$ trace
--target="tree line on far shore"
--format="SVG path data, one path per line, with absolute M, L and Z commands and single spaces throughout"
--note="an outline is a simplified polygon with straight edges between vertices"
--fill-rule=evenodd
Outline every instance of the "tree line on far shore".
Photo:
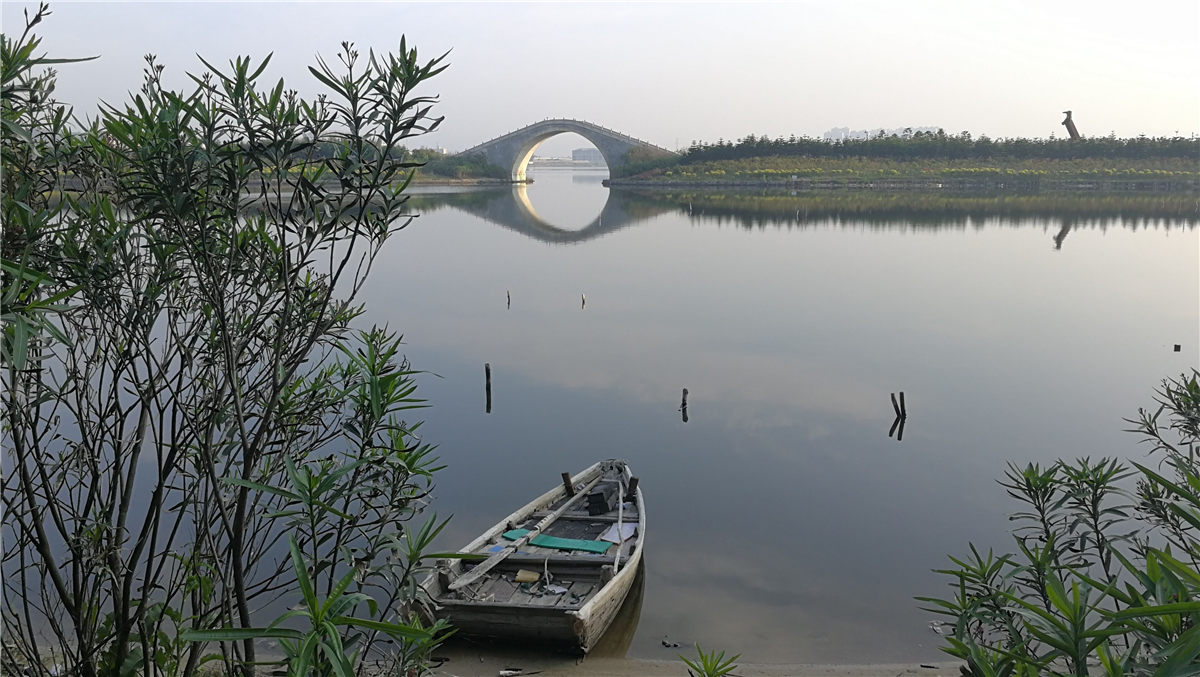
M 1078 139 L 1060 138 L 992 138 L 986 135 L 974 136 L 967 130 L 953 136 L 940 129 L 935 132 L 916 131 L 888 134 L 882 132 L 870 138 L 847 138 L 833 141 L 804 136 L 775 137 L 748 135 L 735 141 L 720 139 L 715 142 L 695 141 L 678 156 L 659 158 L 630 157 L 623 167 L 612 168 L 614 177 L 630 176 L 651 170 L 717 161 L 777 157 L 799 157 L 836 160 L 855 158 L 903 161 L 936 161 L 959 160 L 997 161 L 1045 160 L 1119 160 L 1127 162 L 1163 160 L 1192 160 L 1200 168 L 1200 137 L 1086 137 Z M 475 178 L 509 178 L 506 170 L 488 163 L 483 156 L 449 155 L 438 149 L 400 147 L 392 150 L 395 158 L 410 162 L 419 173 L 427 176 L 458 179 Z M 315 158 L 334 158 L 343 150 L 327 142 L 318 142 L 312 151 Z
M 1115 136 L 1080 138 L 993 138 L 983 135 L 976 137 L 966 130 L 955 136 L 939 130 L 935 132 L 921 131 L 833 141 L 793 135 L 788 138 L 748 135 L 736 141 L 694 142 L 682 153 L 682 164 L 707 161 L 769 156 L 805 156 L 823 158 L 860 157 L 902 159 L 1062 159 L 1117 158 L 1125 159 L 1190 158 L 1200 162 L 1200 137 L 1149 137 L 1119 138 Z

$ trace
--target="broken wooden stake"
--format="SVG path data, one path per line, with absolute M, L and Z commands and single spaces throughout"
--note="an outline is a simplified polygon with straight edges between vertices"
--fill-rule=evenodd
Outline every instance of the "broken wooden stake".
M 485 363 L 485 384 L 486 406 L 486 413 L 491 413 L 492 407 L 491 378 L 491 374 L 490 363 Z
M 1063 112 L 1066 116 L 1066 117 L 1061 124 L 1066 127 L 1070 139 L 1075 140 L 1079 139 L 1081 136 L 1072 118 L 1072 111 L 1068 110 Z

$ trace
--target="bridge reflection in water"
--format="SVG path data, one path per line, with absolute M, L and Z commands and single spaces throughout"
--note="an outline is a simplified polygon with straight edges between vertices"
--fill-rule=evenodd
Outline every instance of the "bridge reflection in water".
M 676 205 L 669 201 L 654 200 L 626 191 L 608 191 L 608 197 L 599 214 L 582 228 L 568 229 L 554 225 L 541 216 L 530 201 L 526 184 L 515 184 L 501 189 L 477 190 L 458 193 L 440 193 L 414 196 L 410 203 L 417 212 L 447 206 L 464 211 L 490 222 L 540 241 L 553 244 L 569 244 L 585 242 L 625 228 L 663 213 L 676 210 Z
M 1061 249 L 1067 232 L 1084 228 L 1197 227 L 1200 217 L 1193 194 L 1107 196 L 1097 201 L 1094 196 L 1056 193 L 1032 194 L 977 195 L 934 192 L 887 193 L 844 191 L 793 194 L 786 191 L 758 191 L 732 192 L 665 190 L 610 189 L 601 212 L 579 230 L 557 226 L 541 216 L 531 201 L 526 184 L 514 184 L 509 187 L 414 195 L 409 205 L 417 212 L 449 207 L 458 209 L 536 240 L 553 244 L 583 243 L 667 213 L 686 214 L 690 221 L 730 225 L 750 230 L 771 227 L 791 229 L 834 226 L 847 228 L 924 230 L 961 229 L 1027 223 L 1059 231 L 1053 237 L 1054 249 Z

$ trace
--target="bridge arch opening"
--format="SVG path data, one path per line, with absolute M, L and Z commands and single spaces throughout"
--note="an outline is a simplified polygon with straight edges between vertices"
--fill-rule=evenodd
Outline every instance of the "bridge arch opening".
M 513 181 L 528 181 L 531 162 L 536 169 L 545 164 L 534 159 L 550 158 L 572 161 L 574 151 L 579 150 L 585 151 L 590 157 L 598 157 L 601 168 L 608 172 L 618 158 L 609 158 L 602 147 L 585 135 L 574 131 L 563 129 L 549 129 L 526 139 L 516 154 L 511 171 Z
M 574 132 L 561 132 L 545 139 L 534 148 L 527 169 L 551 168 L 558 169 L 568 168 L 593 171 L 602 170 L 607 172 L 609 168 L 600 149 L 584 136 Z
M 590 145 L 581 137 L 563 140 L 544 154 L 540 150 L 534 154 L 526 170 L 529 181 L 515 184 L 513 194 L 519 209 L 535 221 L 562 233 L 579 232 L 598 224 L 609 199 L 610 190 L 601 184 L 610 172 L 605 164 L 577 163 L 571 160 L 571 151 Z

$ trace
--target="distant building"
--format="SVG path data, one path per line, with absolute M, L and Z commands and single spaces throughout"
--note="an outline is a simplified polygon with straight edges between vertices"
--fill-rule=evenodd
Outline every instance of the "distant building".
M 572 150 L 572 160 L 578 162 L 586 162 L 592 164 L 604 164 L 604 160 L 599 150 L 593 147 L 581 148 Z
M 890 129 L 878 128 L 867 130 L 853 130 L 848 127 L 835 127 L 824 133 L 823 138 L 827 141 L 834 142 L 849 139 L 862 139 L 873 138 L 882 134 L 886 136 L 896 135 L 903 137 L 920 132 L 936 133 L 941 127 L 919 127 L 893 128 Z

